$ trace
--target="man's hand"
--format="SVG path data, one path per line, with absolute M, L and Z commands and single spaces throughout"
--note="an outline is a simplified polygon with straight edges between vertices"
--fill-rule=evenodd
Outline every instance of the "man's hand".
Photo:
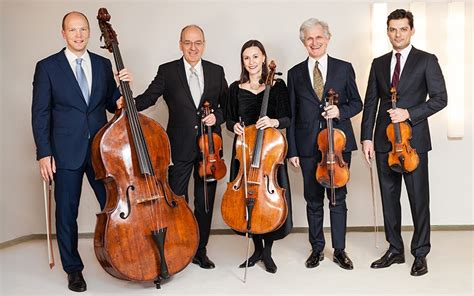
M 324 107 L 324 111 L 322 114 L 322 116 L 326 119 L 339 118 L 340 114 L 338 107 L 335 105 L 329 105 L 331 106 Z
M 372 141 L 370 140 L 365 140 L 363 141 L 362 142 L 362 150 L 364 154 L 366 160 L 369 165 L 371 164 L 371 159 L 373 159 L 375 155 L 374 146 Z
M 116 102 L 116 105 L 117 109 L 121 109 L 123 108 L 125 104 L 125 101 L 122 95 Z
M 289 158 L 290 163 L 295 167 L 298 168 L 300 165 L 299 157 L 297 156 Z
M 116 74 L 117 78 L 122 81 L 126 81 L 130 83 L 133 81 L 133 77 L 132 73 L 127 70 L 129 69 L 124 68 Z
M 210 126 L 211 126 L 215 125 L 216 121 L 216 119 L 215 115 L 211 113 L 211 114 L 208 115 L 202 119 L 202 121 L 205 125 Z
M 56 173 L 56 169 L 55 162 L 54 158 L 51 156 L 41 158 L 38 162 L 40 171 L 40 175 L 41 175 L 44 181 L 48 181 L 53 180 L 53 173 Z
M 410 117 L 409 113 L 407 109 L 397 108 L 395 109 L 389 109 L 387 112 L 389 113 L 392 123 L 398 123 L 403 122 L 410 118 Z

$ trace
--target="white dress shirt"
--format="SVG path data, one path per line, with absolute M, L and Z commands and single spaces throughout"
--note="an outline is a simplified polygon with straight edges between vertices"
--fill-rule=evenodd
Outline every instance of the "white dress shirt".
M 199 84 L 201 93 L 202 96 L 204 89 L 204 74 L 202 64 L 202 60 L 199 60 L 199 61 L 194 67 L 195 70 L 199 80 Z M 189 86 L 189 79 L 191 75 L 191 71 L 190 69 L 192 66 L 188 63 L 184 57 L 183 58 L 186 76 L 188 84 Z M 195 106 L 199 106 L 199 101 L 194 103 L 197 105 Z
M 408 56 L 411 50 L 412 46 L 411 43 L 410 45 L 401 51 L 400 50 L 401 55 L 400 60 L 400 77 L 401 77 L 404 66 L 406 62 Z M 392 52 L 392 56 L 390 68 L 390 80 L 392 80 L 393 74 L 396 64 L 396 58 L 395 54 L 398 52 L 394 50 Z
M 326 82 L 327 73 L 328 61 L 328 56 L 326 52 L 319 60 L 318 59 L 319 65 L 318 67 L 322 75 L 323 81 L 325 84 Z M 309 56 L 308 61 L 308 68 L 309 74 L 311 81 L 311 87 L 312 85 L 313 87 L 314 83 L 313 73 L 316 61 L 317 60 Z
M 65 50 L 65 54 L 68 61 L 73 72 L 77 80 L 76 71 L 76 59 L 78 58 L 82 58 L 82 63 L 81 63 L 83 70 L 84 70 L 88 85 L 89 91 L 89 96 L 90 96 L 92 88 L 92 69 L 90 57 L 88 51 L 86 50 L 84 54 L 80 57 L 78 57 L 67 48 Z

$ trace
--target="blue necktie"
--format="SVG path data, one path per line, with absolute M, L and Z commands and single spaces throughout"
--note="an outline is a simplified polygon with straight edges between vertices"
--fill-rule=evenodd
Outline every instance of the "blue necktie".
M 81 58 L 77 58 L 76 61 L 76 77 L 81 90 L 84 98 L 87 105 L 89 104 L 89 89 L 87 79 L 84 70 L 81 65 L 83 59 Z

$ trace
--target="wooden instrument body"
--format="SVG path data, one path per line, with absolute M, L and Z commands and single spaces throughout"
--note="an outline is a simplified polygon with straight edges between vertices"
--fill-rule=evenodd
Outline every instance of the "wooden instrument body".
M 285 222 L 288 212 L 285 196 L 285 189 L 278 186 L 277 179 L 277 170 L 279 166 L 283 164 L 287 151 L 287 145 L 286 140 L 282 134 L 275 128 L 268 128 L 264 130 L 263 142 L 268 144 L 263 144 L 261 155 L 261 166 L 258 168 L 252 167 L 253 148 L 256 143 L 257 135 L 258 131 L 254 125 L 245 127 L 246 146 L 245 149 L 247 153 L 243 156 L 242 147 L 243 143 L 240 136 L 236 142 L 236 153 L 235 157 L 240 163 L 239 170 L 236 178 L 227 184 L 227 188 L 222 201 L 221 208 L 222 216 L 225 223 L 234 230 L 245 233 L 249 232 L 247 228 L 246 211 L 246 199 L 244 185 L 244 170 L 247 171 L 248 186 L 247 190 L 249 198 L 255 198 L 255 203 L 253 209 L 250 233 L 257 234 L 262 234 L 270 232 L 279 228 Z M 242 166 L 244 162 L 243 157 L 246 157 L 245 162 L 247 167 Z
M 206 177 L 214 180 L 219 180 L 223 178 L 226 174 L 227 170 L 224 160 L 220 158 L 220 154 L 223 146 L 222 139 L 217 133 L 211 132 L 213 140 L 209 141 L 209 132 L 201 136 L 198 142 L 200 150 L 205 155 L 206 161 L 200 161 L 199 174 L 202 178 Z M 210 151 L 210 145 L 213 145 L 213 151 Z
M 388 158 L 388 163 L 391 169 L 395 171 L 400 173 L 405 172 L 405 173 L 414 171 L 418 166 L 419 162 L 419 158 L 416 149 L 412 148 L 410 144 L 411 135 L 412 135 L 411 127 L 408 123 L 404 122 L 398 123 L 390 123 L 387 127 L 386 132 L 387 136 L 390 141 L 392 145 L 392 149 L 389 153 Z M 397 131 L 400 136 L 400 140 L 397 142 Z
M 183 196 L 177 196 L 171 190 L 167 182 L 170 154 L 169 141 L 165 132 L 158 123 L 143 115 L 138 115 L 148 149 L 155 174 L 155 178 L 146 177 L 141 174 L 136 153 L 136 148 L 130 134 L 130 128 L 125 110 L 118 110 L 115 117 L 99 131 L 92 143 L 92 160 L 97 179 L 103 179 L 107 193 L 107 203 L 103 211 L 97 215 L 97 220 L 94 239 L 94 250 L 101 265 L 108 273 L 118 278 L 135 281 L 153 281 L 161 275 L 160 264 L 161 259 L 152 236 L 152 231 L 166 228 L 165 248 L 164 252 L 169 275 L 173 275 L 186 267 L 191 261 L 197 250 L 199 239 L 199 233 L 196 220 Z M 149 190 L 151 181 L 154 185 L 154 195 Z M 129 206 L 127 199 L 129 195 Z
M 331 174 L 333 177 L 333 188 L 339 188 L 345 186 L 348 182 L 350 178 L 350 175 L 348 167 L 343 158 L 342 153 L 344 151 L 346 142 L 346 137 L 343 131 L 333 128 L 334 153 L 327 153 L 330 149 L 328 139 L 328 129 L 321 130 L 318 136 L 318 147 L 322 154 L 322 158 L 317 167 L 316 176 L 317 181 L 326 188 L 331 188 Z
M 388 158 L 388 162 L 389 166 L 393 171 L 401 173 L 408 173 L 413 171 L 418 167 L 419 159 L 416 149 L 413 149 L 410 144 L 410 140 L 412 136 L 411 126 L 406 122 L 399 122 L 395 123 L 391 122 L 386 129 L 386 134 L 392 145 L 392 149 L 389 153 Z M 397 101 L 397 91 L 395 87 L 391 87 L 391 92 L 392 110 L 397 109 L 396 103 Z

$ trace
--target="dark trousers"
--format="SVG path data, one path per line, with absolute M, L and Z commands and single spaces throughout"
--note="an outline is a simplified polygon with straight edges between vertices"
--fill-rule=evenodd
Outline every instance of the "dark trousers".
M 321 159 L 321 155 L 319 153 L 316 157 L 300 157 L 300 162 L 304 183 L 304 196 L 307 203 L 307 215 L 309 230 L 309 241 L 314 251 L 323 251 L 325 244 L 325 240 L 323 231 L 324 205 L 324 195 L 325 190 L 329 199 L 331 191 L 317 182 L 316 177 L 316 168 Z M 346 186 L 335 189 L 336 206 L 329 204 L 332 245 L 334 249 L 345 249 L 345 239 L 347 220 L 346 196 L 347 192 Z M 351 151 L 343 154 L 344 159 L 349 165 L 351 160 Z
M 207 187 L 209 206 L 209 212 L 205 213 L 204 181 L 199 175 L 198 166 L 199 168 L 199 161 L 197 157 L 195 159 L 187 161 L 174 161 L 174 165 L 169 168 L 169 180 L 170 186 L 174 193 L 178 195 L 184 195 L 187 202 L 189 202 L 188 191 L 188 187 L 191 174 L 194 168 L 193 176 L 194 180 L 194 214 L 198 223 L 200 240 L 197 252 L 198 253 L 205 251 L 209 239 L 215 195 L 216 189 L 217 181 L 207 183 Z
M 426 256 L 429 252 L 431 247 L 430 242 L 430 222 L 429 199 L 428 157 L 427 153 L 418 153 L 420 161 L 418 166 L 412 173 L 398 173 L 390 169 L 388 162 L 388 153 L 376 153 L 376 161 L 382 200 L 384 223 L 386 238 L 390 245 L 389 250 L 394 253 L 404 253 L 404 247 L 401 232 L 401 207 L 400 202 L 402 177 L 403 177 L 408 195 L 414 227 L 414 232 L 411 243 L 411 253 L 415 256 Z
M 92 166 L 90 155 L 88 155 L 84 164 L 78 170 L 57 169 L 54 176 L 55 184 L 56 220 L 56 228 L 58 244 L 63 268 L 65 272 L 69 273 L 83 270 L 84 266 L 78 251 L 78 232 L 77 219 L 84 173 L 85 173 L 90 184 L 102 209 L 105 207 L 106 199 L 106 192 L 102 180 L 95 180 L 95 175 Z

